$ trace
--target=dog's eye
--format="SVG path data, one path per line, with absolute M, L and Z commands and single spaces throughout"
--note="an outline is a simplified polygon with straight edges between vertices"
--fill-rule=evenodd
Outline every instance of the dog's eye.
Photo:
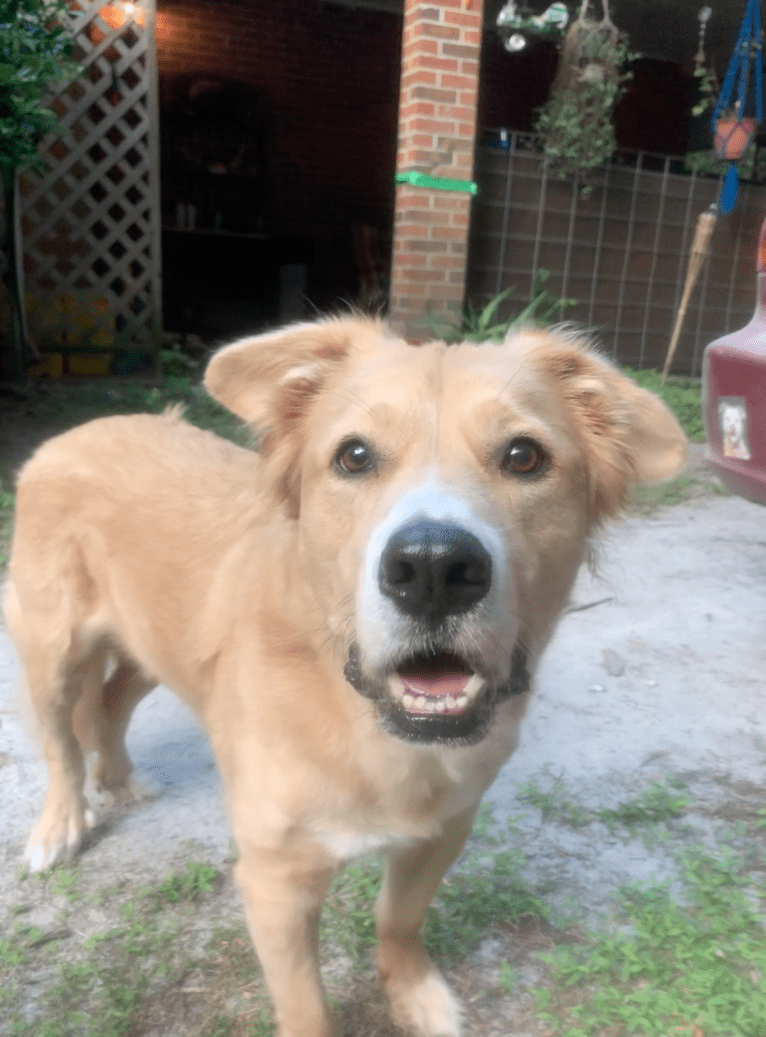
M 503 456 L 501 467 L 506 474 L 529 475 L 538 473 L 546 463 L 547 457 L 541 446 L 531 439 L 519 438 L 510 442 Z
M 375 459 L 372 451 L 362 440 L 354 439 L 341 444 L 334 458 L 334 464 L 341 473 L 351 475 L 361 474 L 372 470 L 375 465 Z

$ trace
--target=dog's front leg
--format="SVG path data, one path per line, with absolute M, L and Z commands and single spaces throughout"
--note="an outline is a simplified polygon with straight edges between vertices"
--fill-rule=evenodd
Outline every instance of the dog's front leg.
M 377 968 L 391 1005 L 392 1016 L 397 1025 L 421 1037 L 460 1037 L 462 1011 L 458 1001 L 424 949 L 420 935 L 426 911 L 446 871 L 459 854 L 471 829 L 475 810 L 471 809 L 447 821 L 440 836 L 392 854 L 388 859 L 377 907 Z
M 235 870 L 235 879 L 243 898 L 248 926 L 276 1011 L 278 1026 L 277 1037 L 332 1037 L 334 1029 L 324 995 L 318 961 L 318 929 L 321 906 L 337 868 L 320 866 L 308 869 L 300 862 L 291 863 L 289 855 L 245 849 Z

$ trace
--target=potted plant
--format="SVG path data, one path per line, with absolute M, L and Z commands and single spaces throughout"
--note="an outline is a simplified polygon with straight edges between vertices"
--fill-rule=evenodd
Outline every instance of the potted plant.
M 754 136 L 757 124 L 755 118 L 739 115 L 739 101 L 734 106 L 725 109 L 717 119 L 715 125 L 715 138 L 714 147 L 719 157 L 730 161 L 739 159 L 744 153 L 750 144 Z
M 607 163 L 615 150 L 616 142 L 612 118 L 614 108 L 632 74 L 624 69 L 629 57 L 625 39 L 610 19 L 608 0 L 602 0 L 603 18 L 598 22 L 589 14 L 589 0 L 583 0 L 578 16 L 567 31 L 550 97 L 539 113 L 535 129 L 542 135 L 549 170 L 553 176 L 565 177 L 584 174 Z
M 754 117 L 740 115 L 740 101 L 736 101 L 733 105 L 723 109 L 716 119 L 714 127 L 714 149 L 720 160 L 737 161 L 744 154 L 752 140 L 758 123 Z M 715 109 L 719 90 L 717 78 L 713 71 L 702 67 L 695 68 L 694 76 L 699 80 L 698 91 L 698 100 L 692 109 L 692 115 L 696 117 L 702 116 Z

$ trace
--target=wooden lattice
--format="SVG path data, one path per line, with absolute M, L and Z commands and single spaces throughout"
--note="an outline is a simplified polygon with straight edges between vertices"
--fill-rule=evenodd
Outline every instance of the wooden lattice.
M 76 40 L 73 58 L 85 66 L 84 76 L 56 90 L 49 104 L 60 116 L 60 129 L 40 145 L 47 170 L 41 175 L 26 172 L 21 182 L 23 243 L 29 317 L 34 338 L 42 348 L 67 344 L 101 347 L 158 347 L 161 333 L 161 279 L 157 88 L 154 0 L 141 0 L 134 5 L 115 0 L 105 6 L 102 0 L 71 0 L 67 26 Z

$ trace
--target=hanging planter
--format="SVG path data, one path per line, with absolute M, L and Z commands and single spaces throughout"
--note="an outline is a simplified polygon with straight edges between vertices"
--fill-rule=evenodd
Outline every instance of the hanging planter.
M 558 68 L 549 99 L 539 112 L 535 128 L 542 137 L 550 175 L 563 178 L 578 176 L 586 180 L 591 172 L 607 163 L 615 150 L 616 142 L 612 118 L 614 108 L 632 74 L 624 69 L 629 57 L 625 39 L 609 17 L 609 0 L 601 0 L 603 16 L 600 22 L 590 15 L 590 0 L 583 0 L 578 15 L 568 30 L 562 46 Z M 586 181 L 584 191 L 590 190 Z
M 755 133 L 757 123 L 754 118 L 746 117 L 739 120 L 736 115 L 719 117 L 715 124 L 715 150 L 719 157 L 731 161 L 739 159 L 747 149 L 751 142 Z

